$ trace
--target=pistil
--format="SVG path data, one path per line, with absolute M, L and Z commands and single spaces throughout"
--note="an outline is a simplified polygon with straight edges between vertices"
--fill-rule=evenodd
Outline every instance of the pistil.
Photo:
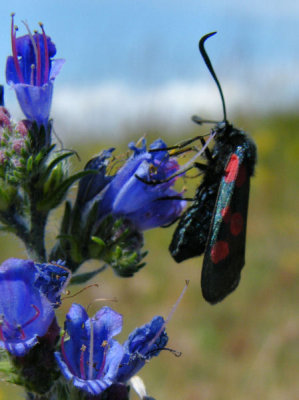
M 93 379 L 93 358 L 94 340 L 94 330 L 92 318 L 90 320 L 90 337 L 89 354 L 89 366 L 88 375 L 88 379 Z
M 44 46 L 44 50 L 45 54 L 44 59 L 45 64 L 44 67 L 44 73 L 43 82 L 47 82 L 49 78 L 49 53 L 47 37 L 46 36 L 43 25 L 42 23 L 39 23 L 40 26 L 42 31 Z
M 35 33 L 37 48 L 37 53 L 36 68 L 37 72 L 36 77 L 36 84 L 37 86 L 41 86 L 41 49 L 40 44 L 39 35 L 36 31 Z

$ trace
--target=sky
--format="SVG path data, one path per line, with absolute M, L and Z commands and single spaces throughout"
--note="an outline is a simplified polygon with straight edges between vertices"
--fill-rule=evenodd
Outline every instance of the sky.
M 6 57 L 11 54 L 10 33 L 10 13 L 16 12 L 15 20 L 21 35 L 26 33 L 22 20 L 27 22 L 32 30 L 38 28 L 38 22 L 43 22 L 46 32 L 57 45 L 57 58 L 66 58 L 66 63 L 56 80 L 52 111 L 56 129 L 68 135 L 88 129 L 91 135 L 118 135 L 124 131 L 148 124 L 153 124 L 163 129 L 179 130 L 190 127 L 190 115 L 195 114 L 221 119 L 222 113 L 219 95 L 198 51 L 198 39 L 208 32 L 217 31 L 217 35 L 207 41 L 206 47 L 224 91 L 229 117 L 239 112 L 243 113 L 297 110 L 299 103 L 299 27 L 299 3 L 292 0 L 254 0 L 248 1 L 232 0 L 52 0 L 47 2 L 38 0 L 11 0 L 1 5 L 0 47 L 0 69 L 4 76 Z M 6 85 L 6 104 L 17 119 L 22 117 L 12 92 Z

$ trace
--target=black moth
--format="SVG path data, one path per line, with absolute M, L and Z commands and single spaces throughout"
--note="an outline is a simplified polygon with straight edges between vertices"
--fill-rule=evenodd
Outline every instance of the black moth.
M 192 257 L 204 254 L 201 282 L 203 296 L 209 303 L 213 304 L 222 300 L 237 287 L 240 280 L 240 274 L 245 262 L 246 225 L 249 195 L 250 179 L 254 172 L 254 166 L 256 162 L 256 146 L 246 133 L 235 128 L 227 121 L 225 104 L 222 90 L 204 47 L 205 41 L 217 32 L 213 32 L 202 37 L 199 43 L 200 52 L 218 88 L 222 101 L 224 117 L 223 121 L 215 125 L 212 129 L 215 141 L 214 147 L 210 150 L 206 149 L 204 153 L 207 160 L 207 164 L 199 164 L 195 165 L 203 172 L 203 179 L 197 190 L 192 205 L 184 212 L 174 233 L 169 249 L 174 259 L 179 262 Z M 204 121 L 197 117 L 193 117 L 193 121 L 200 124 L 212 121 Z

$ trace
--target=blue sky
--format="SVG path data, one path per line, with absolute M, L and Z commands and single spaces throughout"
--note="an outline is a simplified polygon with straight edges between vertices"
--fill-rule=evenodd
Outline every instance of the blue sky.
M 190 114 L 202 107 L 205 113 L 207 104 L 216 104 L 209 112 L 221 111 L 216 90 L 198 52 L 197 44 L 200 37 L 206 33 L 217 30 L 218 34 L 207 42 L 207 48 L 225 92 L 226 99 L 232 110 L 243 111 L 250 107 L 263 110 L 296 107 L 299 102 L 299 80 L 298 76 L 299 54 L 298 28 L 299 4 L 292 0 L 245 1 L 239 0 L 206 0 L 52 0 L 47 2 L 38 0 L 12 0 L 1 5 L 0 47 L 0 67 L 4 72 L 6 55 L 10 54 L 10 13 L 14 10 L 21 35 L 26 31 L 21 21 L 25 19 L 33 30 L 38 27 L 37 22 L 42 21 L 48 34 L 56 44 L 58 50 L 57 57 L 65 57 L 66 63 L 56 83 L 57 96 L 53 103 L 53 112 L 59 121 L 74 109 L 78 125 L 82 106 L 86 113 L 91 112 L 105 118 L 104 129 L 108 129 L 107 120 L 113 119 L 117 125 L 124 123 L 124 115 L 134 119 L 149 117 L 151 112 L 161 119 L 178 109 L 182 118 L 191 106 Z M 11 92 L 7 98 L 7 104 L 14 108 Z M 195 97 L 195 88 L 199 93 Z

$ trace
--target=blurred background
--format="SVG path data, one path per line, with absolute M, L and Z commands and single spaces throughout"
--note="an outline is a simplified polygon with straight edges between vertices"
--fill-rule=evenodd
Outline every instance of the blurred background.
M 66 63 L 56 80 L 52 111 L 55 131 L 66 147 L 78 150 L 82 161 L 74 163 L 73 168 L 83 168 L 88 159 L 104 148 L 117 145 L 120 151 L 125 151 L 128 142 L 146 134 L 149 141 L 161 137 L 170 144 L 208 131 L 208 127 L 200 129 L 190 121 L 190 115 L 197 114 L 205 118 L 222 119 L 221 103 L 217 90 L 198 52 L 198 39 L 205 34 L 217 30 L 218 34 L 207 42 L 206 46 L 224 91 L 229 119 L 237 126 L 249 132 L 257 144 L 259 158 L 255 176 L 252 180 L 247 235 L 246 263 L 238 289 L 220 304 L 213 306 L 207 305 L 201 297 L 200 280 L 202 257 L 178 264 L 173 261 L 167 250 L 174 227 L 146 232 L 147 266 L 131 279 L 119 279 L 108 269 L 98 278 L 99 288 L 90 289 L 74 300 L 86 306 L 96 297 L 118 297 L 118 303 L 108 304 L 124 315 L 124 328 L 119 340 L 125 340 L 129 332 L 158 314 L 166 317 L 184 285 L 185 279 L 191 279 L 188 291 L 167 328 L 170 338 L 169 347 L 182 352 L 180 359 L 165 351 L 140 372 L 150 394 L 157 399 L 211 400 L 250 399 L 294 399 L 299 396 L 298 370 L 299 354 L 298 282 L 298 216 L 299 96 L 299 31 L 298 26 L 299 4 L 291 0 L 252 1 L 222 0 L 184 0 L 69 0 L 48 2 L 12 0 L 1 5 L 0 48 L 0 67 L 4 74 L 6 56 L 11 54 L 10 35 L 10 12 L 15 12 L 20 35 L 27 33 L 21 20 L 27 21 L 33 31 L 42 22 L 57 47 L 57 58 L 66 58 Z M 0 234 L 0 262 L 11 256 L 26 258 L 23 245 L 12 236 Z M 0 381 L 0 399 L 25 398 L 21 388 Z M 6 85 L 6 104 L 16 120 L 23 117 L 11 90 Z M 49 220 L 48 233 L 49 243 L 53 242 L 59 225 L 59 211 Z M 59 312 L 61 323 L 72 301 L 65 300 Z M 189 190 L 192 195 L 198 182 L 190 179 Z M 97 263 L 88 262 L 81 271 L 97 267 Z

